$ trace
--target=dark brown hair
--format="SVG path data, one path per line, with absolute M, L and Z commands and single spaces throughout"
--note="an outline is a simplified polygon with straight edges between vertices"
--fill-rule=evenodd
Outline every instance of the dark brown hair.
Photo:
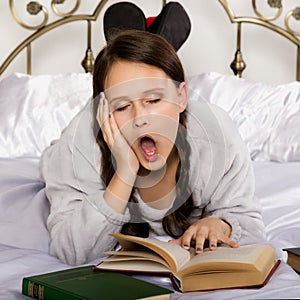
M 129 30 L 118 33 L 107 42 L 107 46 L 102 49 L 96 58 L 93 77 L 94 113 L 96 114 L 99 101 L 99 95 L 104 89 L 105 80 L 110 69 L 114 62 L 122 60 L 132 62 L 141 63 L 157 67 L 162 70 L 173 80 L 178 83 L 184 82 L 185 80 L 183 67 L 173 47 L 163 38 L 158 35 L 142 31 Z M 163 219 L 162 224 L 164 229 L 167 234 L 175 238 L 179 237 L 189 226 L 187 219 L 194 207 L 192 197 L 188 187 L 189 177 L 189 163 L 190 147 L 186 139 L 186 112 L 182 112 L 180 116 L 178 131 L 176 141 L 177 150 L 180 159 L 176 174 L 176 197 L 173 206 Z M 114 159 L 104 139 L 101 131 L 97 122 L 95 122 L 95 135 L 102 154 L 101 163 L 101 178 L 107 186 L 114 174 Z M 122 231 L 123 233 L 145 237 L 149 235 L 149 225 L 142 221 L 138 211 L 134 211 L 132 203 L 137 203 L 132 191 L 128 206 L 131 214 L 131 221 L 123 226 Z

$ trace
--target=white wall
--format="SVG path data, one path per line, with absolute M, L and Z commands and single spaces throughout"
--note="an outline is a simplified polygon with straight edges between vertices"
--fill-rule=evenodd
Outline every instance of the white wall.
M 221 4 L 216 0 L 179 0 L 189 13 L 192 23 L 191 35 L 178 53 L 184 65 L 187 75 L 192 75 L 204 72 L 214 71 L 226 74 L 233 74 L 229 67 L 234 55 L 236 40 L 235 42 L 236 25 L 231 24 Z M 253 80 L 274 83 L 283 83 L 295 80 L 296 47 L 283 37 L 263 28 L 252 25 L 248 25 L 243 28 L 242 48 L 244 59 L 247 64 L 243 77 Z M 85 46 L 86 26 L 82 26 L 82 23 L 67 24 L 63 29 L 57 29 L 51 32 L 33 44 L 33 74 L 68 72 L 83 72 L 80 62 L 85 53 Z M 0 35 L 1 39 L 0 54 L 0 63 L 2 63 L 9 53 L 13 50 L 29 31 L 24 29 L 17 25 L 10 14 L 8 0 L 0 0 Z M 102 12 L 97 22 L 93 24 L 93 50 L 95 56 L 105 42 L 102 27 Z M 133 2 L 143 9 L 146 17 L 157 15 L 161 8 L 161 0 L 134 0 Z M 2 76 L 6 76 L 15 71 L 26 72 L 25 53 L 24 51 Z M 30 0 L 16 1 L 17 13 L 33 25 L 35 20 L 41 18 L 41 14 L 35 17 L 30 17 L 26 12 L 26 5 Z M 251 1 L 232 0 L 236 14 L 246 14 L 250 9 Z M 93 0 L 83 0 L 77 13 L 90 13 L 96 7 L 97 1 Z M 48 8 L 51 22 L 56 19 L 50 8 L 50 0 L 38 0 Z M 72 6 L 75 0 L 67 0 L 65 5 L 59 6 L 63 10 L 68 4 Z M 293 9 L 299 0 L 289 0 Z M 106 9 L 111 4 L 119 1 L 110 0 L 106 5 Z

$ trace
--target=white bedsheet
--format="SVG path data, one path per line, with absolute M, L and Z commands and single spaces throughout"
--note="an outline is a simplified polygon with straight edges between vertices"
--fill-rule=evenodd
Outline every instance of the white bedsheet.
M 63 269 L 70 267 L 47 254 L 49 236 L 45 224 L 49 208 L 44 192 L 44 185 L 39 176 L 38 167 L 38 159 L 0 159 L 0 299 L 26 299 L 21 293 L 22 277 Z M 263 208 L 263 214 L 266 225 L 268 238 L 271 244 L 276 248 L 277 254 L 283 261 L 267 285 L 259 289 L 236 289 L 220 291 L 182 294 L 178 293 L 172 294 L 171 299 L 249 299 L 300 298 L 300 276 L 284 263 L 286 256 L 282 248 L 300 245 L 300 162 L 282 163 L 263 162 L 254 164 L 257 186 L 256 196 L 260 198 Z M 137 276 L 148 281 L 155 282 L 167 287 L 172 287 L 167 279 L 153 278 L 142 276 Z

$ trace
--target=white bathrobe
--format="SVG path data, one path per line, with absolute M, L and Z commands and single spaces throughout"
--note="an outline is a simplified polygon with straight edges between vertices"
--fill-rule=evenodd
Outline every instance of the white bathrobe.
M 94 119 L 92 109 L 92 101 L 89 101 L 85 108 L 72 120 L 70 124 L 63 132 L 59 140 L 55 141 L 44 151 L 41 162 L 41 172 L 46 184 L 46 194 L 51 205 L 51 209 L 47 224 L 51 235 L 50 254 L 56 256 L 66 263 L 74 265 L 88 262 L 103 256 L 103 252 L 114 248 L 116 241 L 107 234 L 120 231 L 122 225 L 130 220 L 130 214 L 128 208 L 123 214 L 119 214 L 110 207 L 102 197 L 106 187 L 100 178 L 100 170 L 101 154 L 93 133 Z M 233 123 L 224 111 L 217 107 L 203 102 L 191 101 L 188 106 L 187 139 L 191 147 L 189 177 L 195 208 L 190 217 L 190 223 L 208 216 L 220 218 L 229 223 L 232 228 L 231 238 L 240 245 L 263 242 L 265 238 L 265 231 L 258 199 L 254 195 L 254 178 L 251 161 L 246 147 Z M 136 190 L 141 217 L 151 225 L 151 234 L 160 235 L 165 235 L 161 222 L 167 210 L 155 209 L 144 203 Z

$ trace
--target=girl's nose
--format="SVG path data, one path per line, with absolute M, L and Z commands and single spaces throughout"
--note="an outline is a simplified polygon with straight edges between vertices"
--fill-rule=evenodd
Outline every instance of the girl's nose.
M 147 113 L 143 107 L 137 103 L 136 104 L 135 109 L 134 126 L 139 127 L 147 126 L 149 123 L 148 116 L 147 118 Z
M 139 128 L 142 127 L 147 126 L 148 124 L 148 119 L 146 115 L 140 115 L 142 116 L 135 117 L 134 121 L 134 125 Z

